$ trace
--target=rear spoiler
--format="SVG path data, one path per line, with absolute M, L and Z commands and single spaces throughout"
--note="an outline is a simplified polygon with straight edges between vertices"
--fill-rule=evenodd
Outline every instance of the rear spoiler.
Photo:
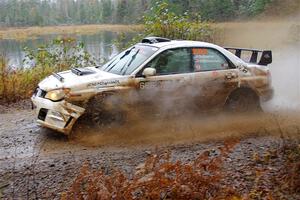
M 247 62 L 254 63 L 260 65 L 267 66 L 267 65 L 272 63 L 272 51 L 268 50 L 264 50 L 250 49 L 241 48 L 225 47 L 226 50 L 230 50 L 234 51 L 234 53 L 237 57 L 241 58 L 242 54 L 242 52 L 252 52 L 250 60 Z M 260 59 L 258 62 L 259 53 L 261 53 Z

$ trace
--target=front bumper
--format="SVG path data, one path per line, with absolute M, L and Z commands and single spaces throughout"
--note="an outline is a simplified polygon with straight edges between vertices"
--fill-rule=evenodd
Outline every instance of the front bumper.
M 54 102 L 45 98 L 37 96 L 33 96 L 31 99 L 37 116 L 37 122 L 44 127 L 46 127 L 68 135 L 71 131 L 73 126 L 79 117 L 84 113 L 85 109 L 72 104 L 67 102 L 63 100 L 59 102 Z

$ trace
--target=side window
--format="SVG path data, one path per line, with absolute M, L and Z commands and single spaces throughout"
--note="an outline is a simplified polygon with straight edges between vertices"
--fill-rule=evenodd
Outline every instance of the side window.
M 176 74 L 179 73 L 188 73 L 192 71 L 192 65 L 191 67 L 192 62 L 191 58 L 190 49 L 186 48 L 181 48 L 179 49 L 173 49 L 167 50 L 158 55 L 148 66 L 156 69 L 158 75 Z
M 192 50 L 193 64 L 195 73 L 196 72 L 205 71 L 224 70 L 228 69 L 229 68 L 229 64 L 228 62 L 222 54 L 217 51 L 213 49 L 207 48 L 193 48 Z

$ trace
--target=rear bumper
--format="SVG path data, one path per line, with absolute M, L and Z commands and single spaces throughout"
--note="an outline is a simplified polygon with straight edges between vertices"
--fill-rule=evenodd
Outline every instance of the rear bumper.
M 74 105 L 67 102 L 63 100 L 64 101 L 57 102 L 53 102 L 50 100 L 41 97 L 35 96 L 34 95 L 31 99 L 36 113 L 37 119 L 37 121 L 41 126 L 49 128 L 57 131 L 67 135 L 71 132 L 73 126 L 79 117 L 84 113 L 85 109 Z

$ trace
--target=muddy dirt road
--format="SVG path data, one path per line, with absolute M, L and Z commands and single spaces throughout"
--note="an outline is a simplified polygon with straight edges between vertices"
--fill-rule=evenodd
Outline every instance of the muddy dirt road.
M 146 128 L 144 123 L 122 127 L 112 127 L 99 131 L 90 129 L 87 133 L 85 125 L 79 125 L 78 131 L 74 133 L 73 137 L 68 139 L 51 131 L 38 127 L 34 121 L 34 116 L 31 110 L 26 109 L 19 111 L 10 109 L 8 113 L 0 114 L 0 196 L 5 199 L 59 199 L 61 192 L 66 190 L 78 173 L 83 162 L 88 161 L 94 169 L 101 169 L 107 171 L 113 168 L 123 169 L 128 174 L 132 173 L 136 166 L 145 160 L 149 153 L 171 150 L 174 160 L 180 160 L 186 162 L 192 160 L 201 152 L 215 149 L 223 145 L 223 141 L 239 137 L 241 141 L 236 147 L 226 162 L 228 169 L 240 180 L 235 183 L 241 192 L 248 192 L 254 187 L 254 183 L 245 179 L 256 172 L 249 170 L 249 163 L 253 162 L 253 155 L 255 151 L 262 155 L 267 151 L 278 147 L 281 143 L 280 137 L 282 130 L 285 134 L 293 137 L 299 135 L 300 130 L 299 126 L 300 116 L 290 115 L 276 117 L 270 114 L 248 117 L 232 117 L 226 120 L 227 116 L 209 116 L 203 119 L 196 119 L 188 122 L 183 119 L 174 119 L 161 125 L 157 123 L 153 125 L 149 122 Z M 280 159 L 271 164 L 275 171 L 280 168 Z M 298 199 L 297 193 L 287 196 L 291 199 Z M 241 182 L 244 186 L 240 187 Z
M 253 162 L 253 153 L 262 155 L 268 151 L 278 148 L 282 143 L 282 133 L 286 137 L 298 138 L 300 133 L 300 84 L 299 80 L 300 74 L 299 50 L 300 46 L 298 39 L 299 29 L 297 25 L 295 40 L 290 41 L 282 40 L 283 32 L 261 40 L 249 33 L 249 29 L 231 29 L 231 34 L 241 35 L 240 30 L 244 30 L 243 42 L 233 40 L 223 41 L 239 46 L 274 49 L 274 62 L 271 67 L 276 91 L 276 96 L 273 101 L 264 106 L 266 113 L 262 115 L 230 117 L 221 114 L 216 116 L 195 117 L 191 118 L 186 116 L 170 120 L 162 120 L 152 121 L 142 120 L 129 123 L 121 127 L 108 127 L 100 130 L 90 128 L 85 124 L 78 124 L 76 130 L 70 139 L 40 127 L 35 123 L 35 117 L 28 105 L 23 108 L 0 106 L 0 198 L 7 199 L 59 199 L 61 192 L 66 190 L 78 173 L 83 161 L 88 161 L 94 169 L 102 169 L 106 172 L 115 167 L 122 169 L 128 174 L 132 173 L 136 166 L 145 160 L 148 154 L 172 150 L 172 159 L 187 162 L 194 159 L 198 154 L 206 150 L 211 151 L 223 145 L 224 141 L 239 137 L 240 142 L 226 160 L 225 165 L 227 170 L 231 173 L 233 178 L 226 180 L 229 185 L 233 185 L 242 193 L 251 191 L 255 186 L 253 176 L 255 169 L 251 168 Z M 277 157 L 272 160 L 267 167 L 271 168 L 272 173 L 276 175 L 283 161 Z M 283 24 L 272 24 L 268 27 L 274 30 L 287 26 L 291 28 L 293 24 L 281 26 Z M 285 194 L 287 199 L 300 199 L 299 193 Z M 264 37 L 264 30 L 269 30 L 265 25 L 257 24 L 261 29 L 259 38 Z M 271 191 L 277 186 L 270 184 L 267 186 Z M 242 25 L 232 24 L 231 28 L 238 26 L 249 26 L 246 24 Z

